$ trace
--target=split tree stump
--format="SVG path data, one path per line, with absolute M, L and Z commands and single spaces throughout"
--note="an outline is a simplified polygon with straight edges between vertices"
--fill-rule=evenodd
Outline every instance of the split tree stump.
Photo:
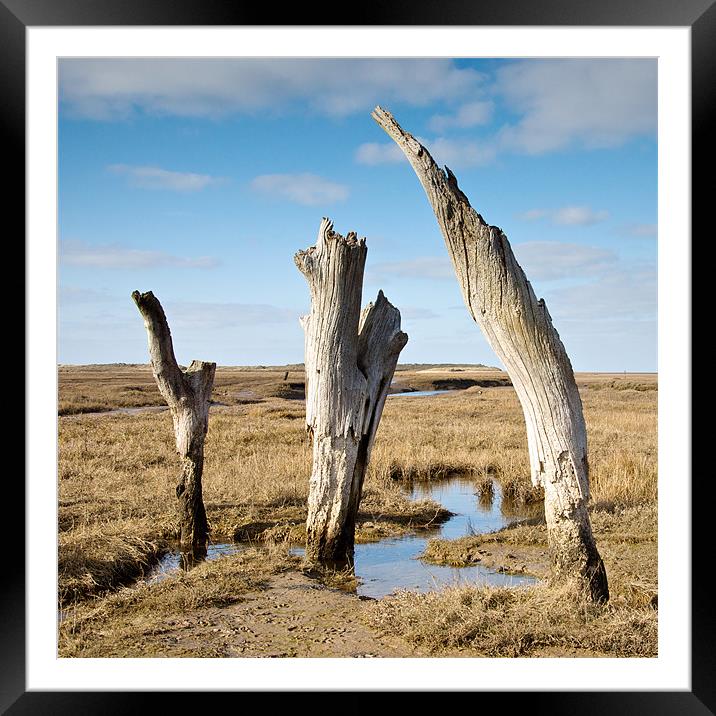
M 400 329 L 400 313 L 382 294 L 361 312 L 362 283 L 367 250 L 365 241 L 352 232 L 345 237 L 333 231 L 332 222 L 323 218 L 315 246 L 295 254 L 294 261 L 309 283 L 312 311 L 301 319 L 305 334 L 306 406 L 306 427 L 313 440 L 313 459 L 308 505 L 306 562 L 332 568 L 351 567 L 353 563 L 355 523 L 371 449 L 398 357 L 408 338 Z
M 178 501 L 179 535 L 184 566 L 190 566 L 193 562 L 205 558 L 208 535 L 208 524 L 202 494 L 202 478 L 204 458 L 204 443 L 208 428 L 209 403 L 213 387 L 216 363 L 194 360 L 185 371 L 180 368 L 176 360 L 169 326 L 162 306 L 152 292 L 142 293 L 134 290 L 132 297 L 143 318 L 147 332 L 152 369 L 160 392 L 169 406 L 173 420 L 177 452 L 181 460 L 181 474 L 176 489 Z
M 401 149 L 417 174 L 435 214 L 446 244 L 468 310 L 505 366 L 516 389 L 526 419 L 532 482 L 544 488 L 546 518 L 554 579 L 580 577 L 593 601 L 606 601 L 609 596 L 606 572 L 593 537 L 587 507 L 589 491 L 586 430 L 581 401 L 570 362 L 543 300 L 537 299 L 502 230 L 487 224 L 471 206 L 448 167 L 442 172 L 425 147 L 403 130 L 390 113 L 378 106 L 371 115 Z

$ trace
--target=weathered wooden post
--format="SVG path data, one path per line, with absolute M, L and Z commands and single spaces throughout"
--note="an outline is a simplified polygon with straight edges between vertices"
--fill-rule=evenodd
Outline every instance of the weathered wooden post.
M 353 565 L 355 522 L 371 449 L 398 357 L 408 338 L 400 329 L 400 313 L 380 291 L 375 303 L 370 304 L 361 312 L 362 281 L 367 251 L 365 240 L 351 233 L 344 237 L 333 231 L 332 222 L 323 218 L 315 246 L 295 254 L 294 261 L 308 281 L 311 297 L 311 313 L 301 319 L 305 334 L 306 405 L 306 428 L 313 440 L 313 461 L 308 504 L 306 561 L 330 568 L 341 568 Z
M 596 601 L 607 601 L 609 596 L 606 572 L 593 537 L 587 507 L 589 491 L 586 430 L 581 401 L 570 362 L 543 300 L 537 300 L 530 284 L 514 256 L 506 236 L 498 227 L 488 225 L 472 207 L 449 169 L 441 170 L 426 149 L 411 135 L 404 131 L 389 112 L 377 106 L 371 115 L 401 149 L 417 174 L 435 214 L 447 246 L 468 310 L 505 366 L 516 389 L 525 416 L 533 483 L 544 487 L 546 516 L 554 579 L 577 576 L 583 580 L 589 596 Z
M 208 427 L 209 402 L 212 391 L 216 367 L 214 362 L 194 361 L 185 371 L 179 367 L 176 360 L 169 326 L 161 304 L 151 291 L 146 293 L 134 291 L 132 297 L 143 318 L 147 332 L 152 369 L 159 389 L 170 408 L 173 420 L 177 451 L 181 460 L 181 475 L 175 491 L 179 502 L 178 509 L 180 540 L 184 566 L 189 566 L 206 555 L 206 545 L 208 537 L 208 524 L 202 496 L 202 479 L 204 456 L 204 442 Z

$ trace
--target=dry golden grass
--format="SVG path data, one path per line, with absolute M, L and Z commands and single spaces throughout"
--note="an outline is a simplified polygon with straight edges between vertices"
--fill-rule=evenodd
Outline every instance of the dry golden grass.
M 59 589 L 59 604 L 66 605 L 95 594 L 111 591 L 119 586 L 130 583 L 140 577 L 154 564 L 161 554 L 165 541 L 154 537 L 150 539 L 147 535 L 148 530 L 141 531 L 133 524 L 134 533 L 126 529 L 127 524 L 121 523 L 108 525 L 95 525 L 72 532 L 60 534 L 58 555 Z
M 156 635 L 171 622 L 183 619 L 187 613 L 207 608 L 224 606 L 241 601 L 246 593 L 263 587 L 271 575 L 298 566 L 299 559 L 289 555 L 286 549 L 275 545 L 268 545 L 263 549 L 250 548 L 237 555 L 201 564 L 188 572 L 180 571 L 155 584 L 149 585 L 142 582 L 101 599 L 68 605 L 64 610 L 59 629 L 59 655 L 63 657 L 85 657 L 162 656 L 161 648 L 157 648 Z M 195 648 L 186 656 L 214 656 L 218 655 Z
M 390 477 L 424 479 L 444 476 L 453 472 L 470 472 L 479 477 L 490 475 L 500 481 L 507 496 L 527 502 L 541 499 L 540 492 L 531 487 L 529 480 L 529 462 L 524 421 L 518 399 L 513 389 L 508 386 L 465 390 L 439 395 L 428 399 L 397 396 L 388 399 L 372 458 L 371 470 L 382 478 Z M 588 432 L 592 499 L 594 503 L 637 504 L 656 499 L 657 482 L 656 415 L 657 390 L 609 389 L 591 390 L 588 386 L 598 384 L 593 375 L 579 376 Z
M 59 366 L 59 377 L 58 414 L 63 415 L 108 411 L 117 408 L 138 407 L 166 405 L 158 390 L 149 365 L 123 365 L 71 366 Z M 252 403 L 268 397 L 278 397 L 301 400 L 304 396 L 304 372 L 302 365 L 276 368 L 242 367 L 217 367 L 212 400 L 218 403 L 232 405 Z
M 500 590 L 457 591 L 387 600 L 376 618 L 381 627 L 438 651 L 460 645 L 490 655 L 548 654 L 550 648 L 625 655 L 650 655 L 655 651 L 656 615 L 651 603 L 656 593 L 657 391 L 656 376 L 578 374 L 588 428 L 594 527 L 607 566 L 613 598 L 609 607 L 566 607 L 563 594 L 543 588 L 517 593 Z M 114 407 L 162 404 L 147 366 L 60 369 L 60 398 L 59 465 L 60 594 L 65 605 L 107 591 L 138 576 L 176 534 L 174 486 L 178 471 L 170 413 L 71 415 L 89 406 Z M 444 519 L 435 503 L 410 503 L 396 479 L 433 479 L 457 472 L 473 474 L 478 491 L 487 491 L 493 477 L 501 483 L 504 494 L 517 502 L 535 502 L 541 494 L 531 486 L 523 416 L 513 388 L 478 386 L 428 398 L 389 397 L 376 438 L 359 519 L 357 540 L 371 540 Z M 302 540 L 311 452 L 303 427 L 302 371 L 292 366 L 287 381 L 284 369 L 219 369 L 212 410 L 206 446 L 204 497 L 214 536 L 282 541 Z M 504 379 L 504 374 L 490 369 L 432 367 L 398 371 L 397 387 L 423 389 L 445 379 L 485 380 Z M 544 525 L 534 524 L 479 538 L 468 550 L 482 548 L 490 540 L 541 551 L 546 547 Z M 81 631 L 67 635 L 66 656 L 81 651 Z M 187 589 L 212 568 L 212 562 L 185 576 Z M 171 598 L 156 586 L 144 605 Z
M 171 416 L 166 412 L 129 415 L 68 415 L 59 420 L 59 462 L 60 596 L 63 603 L 96 594 L 138 576 L 176 535 L 174 486 L 178 475 Z M 311 452 L 303 425 L 303 405 L 294 400 L 271 398 L 260 403 L 212 408 L 206 451 L 204 494 L 213 539 L 250 539 L 299 542 L 304 539 Z M 368 476 L 358 519 L 357 541 L 372 541 L 438 522 L 450 514 L 432 501 L 417 503 L 408 500 L 395 482 Z M 365 521 L 373 524 L 369 529 L 362 526 Z
M 657 637 L 658 613 L 650 606 L 597 605 L 583 600 L 575 584 L 551 588 L 544 583 L 530 588 L 455 587 L 428 594 L 403 593 L 397 597 L 384 599 L 372 609 L 371 624 L 386 634 L 402 636 L 410 643 L 427 647 L 437 656 L 445 649 L 466 648 L 474 651 L 474 656 L 500 657 L 551 656 L 576 656 L 653 657 L 657 655 Z
M 657 595 L 657 507 L 655 503 L 629 507 L 617 507 L 609 511 L 593 509 L 591 513 L 592 527 L 608 572 L 612 603 L 622 600 L 631 605 L 651 604 Z M 548 560 L 547 530 L 543 520 L 534 519 L 520 522 L 495 532 L 468 536 L 453 540 L 435 539 L 430 540 L 422 557 L 426 562 L 455 566 L 465 566 L 478 563 L 489 567 L 502 566 L 516 573 L 526 573 L 542 578 L 548 576 L 549 567 Z
M 58 414 L 65 415 L 108 411 L 113 409 L 165 405 L 164 401 L 159 393 L 149 365 L 118 365 L 73 366 L 59 366 Z M 301 401 L 304 397 L 304 365 L 288 365 L 275 367 L 217 367 L 212 401 L 224 405 L 238 405 L 259 402 L 267 398 L 279 398 Z M 444 369 L 397 370 L 393 388 L 394 392 L 445 389 L 498 384 L 509 385 L 510 381 L 504 372 L 491 368 L 460 367 Z
M 606 389 L 583 391 L 585 418 L 587 422 L 591 494 L 592 502 L 622 505 L 634 505 L 657 500 L 657 394 L 656 390 Z
M 554 587 L 543 581 L 533 588 L 514 589 L 483 587 L 461 587 L 428 594 L 403 593 L 377 603 L 371 613 L 371 623 L 385 633 L 402 636 L 410 643 L 426 647 L 437 654 L 450 648 L 465 648 L 480 656 L 503 657 L 538 656 L 583 656 L 652 657 L 657 655 L 658 644 L 657 577 L 657 509 L 654 503 L 592 512 L 592 525 L 609 578 L 610 600 L 607 605 L 597 605 L 584 600 L 573 583 Z M 547 537 L 544 523 L 516 525 L 491 534 L 470 536 L 455 540 L 431 540 L 424 556 L 430 562 L 460 566 L 479 562 L 488 567 L 493 561 L 540 577 L 547 576 Z M 517 565 L 527 561 L 528 569 L 521 570 Z

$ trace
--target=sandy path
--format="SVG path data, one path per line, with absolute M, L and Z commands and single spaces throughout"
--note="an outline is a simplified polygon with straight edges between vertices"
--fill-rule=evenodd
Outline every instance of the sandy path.
M 365 611 L 370 608 L 370 602 L 348 593 L 323 587 L 299 572 L 292 571 L 275 576 L 267 589 L 247 594 L 245 601 L 225 607 L 207 609 L 189 614 L 180 620 L 166 622 L 161 632 L 153 634 L 165 656 L 187 656 L 192 655 L 234 657 L 407 657 L 430 656 L 398 638 L 384 637 L 365 623 Z

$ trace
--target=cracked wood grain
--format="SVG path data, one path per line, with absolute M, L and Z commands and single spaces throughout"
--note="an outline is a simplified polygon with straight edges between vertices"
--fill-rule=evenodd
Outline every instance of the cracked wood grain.
M 344 237 L 333 230 L 330 220 L 323 218 L 315 245 L 295 255 L 294 261 L 308 282 L 311 298 L 310 314 L 301 318 L 305 336 L 306 400 L 306 428 L 313 440 L 313 455 L 308 504 L 306 561 L 324 566 L 341 567 L 353 564 L 355 521 L 370 453 L 398 357 L 408 338 L 400 329 L 400 313 L 380 291 L 376 300 L 361 311 L 362 283 L 367 250 L 365 241 L 351 232 Z
M 208 525 L 202 494 L 202 479 L 204 459 L 204 443 L 208 428 L 209 403 L 213 387 L 216 363 L 195 360 L 184 371 L 179 367 L 175 357 L 170 329 L 162 305 L 151 291 L 144 293 L 133 291 L 132 297 L 144 320 L 147 333 L 151 365 L 159 390 L 169 406 L 173 421 L 177 452 L 181 462 L 181 473 L 176 489 L 178 502 L 179 533 L 182 552 L 187 565 L 205 556 L 208 536 Z

